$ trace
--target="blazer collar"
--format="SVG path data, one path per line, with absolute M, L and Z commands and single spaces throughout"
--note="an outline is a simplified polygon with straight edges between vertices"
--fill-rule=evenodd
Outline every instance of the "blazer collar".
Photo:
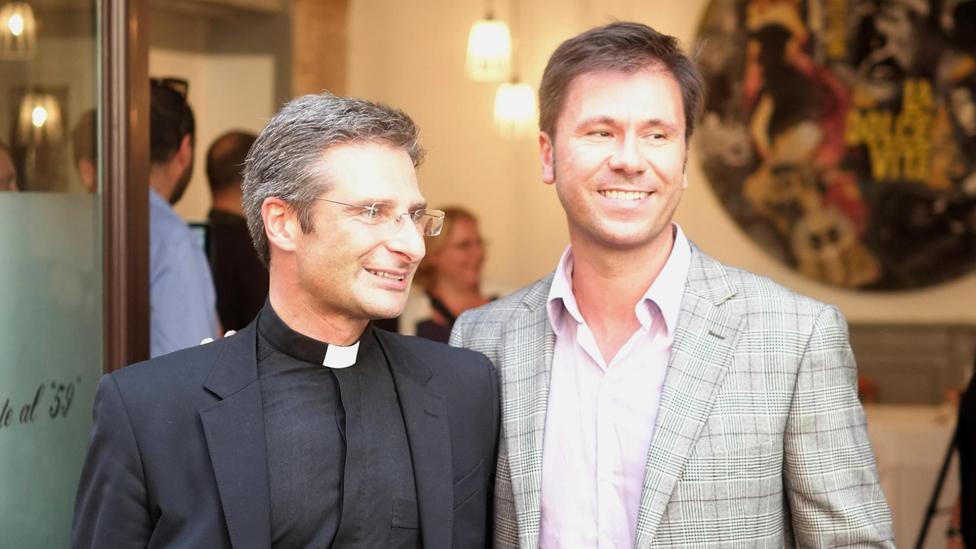
M 381 330 L 374 330 L 390 366 L 399 398 L 413 463 L 423 547 L 435 548 L 451 547 L 453 537 L 453 480 L 451 442 L 446 404 L 443 397 L 431 391 L 428 384 L 433 375 L 429 367 L 405 344 L 406 338 Z
M 541 473 L 543 462 L 543 447 L 551 368 L 555 344 L 555 336 L 548 318 L 547 301 L 553 278 L 552 273 L 529 288 L 522 300 L 521 306 L 503 332 L 501 349 L 514 351 L 502 353 L 498 364 L 501 381 L 502 391 L 502 413 L 513 493 L 517 501 L 515 506 L 518 525 L 531 525 L 519 528 L 520 547 L 537 547 L 541 514 Z
M 225 346 L 217 358 L 205 383 L 204 387 L 220 399 L 217 403 L 199 411 L 207 442 L 230 540 L 233 547 L 269 547 L 271 534 L 270 519 L 270 496 L 262 399 L 258 382 L 256 347 L 256 322 L 252 323 L 238 333 L 223 341 L 210 344 Z
M 735 296 L 736 288 L 722 265 L 693 246 L 691 266 L 684 294 L 669 365 L 661 395 L 654 436 L 648 454 L 638 519 L 636 546 L 643 549 L 651 545 L 676 484 L 682 473 L 719 393 L 726 373 L 731 363 L 743 320 L 727 302 Z

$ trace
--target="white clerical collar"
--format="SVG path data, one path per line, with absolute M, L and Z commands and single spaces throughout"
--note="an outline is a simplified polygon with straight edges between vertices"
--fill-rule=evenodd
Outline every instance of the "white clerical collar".
M 333 344 L 329 344 L 322 364 L 327 367 L 335 369 L 343 369 L 351 366 L 355 364 L 357 359 L 360 341 L 356 341 L 355 343 L 349 346 L 341 346 Z

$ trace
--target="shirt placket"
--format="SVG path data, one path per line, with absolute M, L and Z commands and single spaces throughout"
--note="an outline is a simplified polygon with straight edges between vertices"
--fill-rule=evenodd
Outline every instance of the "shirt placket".
M 607 380 L 609 373 L 592 333 L 584 323 L 579 323 L 577 331 L 577 340 L 589 359 L 589 363 L 584 367 L 594 369 L 595 378 L 599 380 L 599 385 L 595 406 L 596 419 L 595 424 L 596 428 L 595 462 L 597 513 L 595 531 L 598 549 L 613 548 L 612 514 L 614 507 L 613 500 L 616 496 L 613 471 L 617 453 L 614 448 L 612 417 L 612 398 Z

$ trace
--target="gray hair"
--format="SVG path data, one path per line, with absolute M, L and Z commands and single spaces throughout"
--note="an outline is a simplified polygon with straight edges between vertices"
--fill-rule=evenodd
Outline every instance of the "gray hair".
M 250 234 L 259 257 L 266 267 L 270 262 L 270 251 L 261 212 L 265 199 L 273 197 L 283 200 L 296 212 L 303 232 L 307 234 L 315 231 L 310 210 L 314 199 L 330 188 L 323 166 L 319 165 L 323 152 L 333 146 L 355 143 L 381 143 L 400 148 L 408 153 L 415 167 L 422 163 L 424 152 L 419 143 L 417 127 L 410 117 L 398 109 L 365 100 L 336 96 L 325 92 L 317 95 L 306 95 L 289 101 L 266 125 L 251 148 L 246 160 L 242 187 L 244 209 Z

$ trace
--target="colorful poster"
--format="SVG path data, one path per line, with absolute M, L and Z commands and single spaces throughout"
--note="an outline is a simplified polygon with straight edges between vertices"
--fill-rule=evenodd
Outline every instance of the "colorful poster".
M 823 283 L 844 288 L 893 291 L 934 285 L 962 276 L 976 268 L 976 0 L 712 0 L 700 25 L 696 49 L 708 90 L 704 116 L 696 135 L 696 146 L 710 184 L 732 217 L 753 240 L 782 262 Z

